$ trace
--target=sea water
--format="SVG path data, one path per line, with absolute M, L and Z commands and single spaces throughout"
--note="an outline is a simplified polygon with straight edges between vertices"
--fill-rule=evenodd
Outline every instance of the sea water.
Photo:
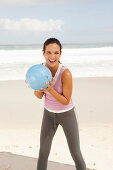
M 62 64 L 68 67 L 71 72 L 73 77 L 104 77 L 113 76 L 113 43 L 109 44 L 105 43 L 107 44 L 63 44 L 62 55 L 60 60 Z M 42 54 L 42 48 L 43 48 L 42 44 L 36 44 L 34 45 L 0 45 L 0 80 L 23 80 L 25 79 L 25 75 L 30 66 L 34 65 L 35 64 L 40 64 L 43 62 L 45 62 L 45 58 Z

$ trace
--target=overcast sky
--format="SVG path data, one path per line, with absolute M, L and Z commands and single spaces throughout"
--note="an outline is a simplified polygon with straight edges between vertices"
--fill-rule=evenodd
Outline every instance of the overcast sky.
M 51 37 L 55 37 L 59 39 L 63 43 L 85 43 L 108 42 L 113 42 L 113 0 L 0 0 L 0 44 L 30 44 L 43 43 L 47 38 Z

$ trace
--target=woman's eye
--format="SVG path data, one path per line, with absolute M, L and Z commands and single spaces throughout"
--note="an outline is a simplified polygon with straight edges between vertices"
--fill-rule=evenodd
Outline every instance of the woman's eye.
M 50 54 L 50 52 L 47 52 L 47 54 Z

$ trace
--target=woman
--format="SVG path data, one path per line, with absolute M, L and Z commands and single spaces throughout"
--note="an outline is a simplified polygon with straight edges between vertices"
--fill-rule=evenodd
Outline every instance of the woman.
M 75 163 L 76 169 L 79 170 L 86 170 L 86 166 L 81 153 L 80 148 L 78 126 L 75 113 L 75 106 L 73 102 L 71 97 L 72 95 L 72 77 L 71 73 L 67 67 L 62 65 L 60 62 L 61 52 L 62 54 L 62 48 L 61 44 L 58 39 L 53 38 L 49 38 L 51 39 L 46 40 L 43 46 L 43 55 L 45 58 L 46 63 L 42 63 L 42 64 L 49 68 L 52 74 L 52 82 L 50 79 L 50 84 L 46 83 L 47 87 L 47 89 L 41 88 L 41 91 L 34 91 L 34 93 L 37 97 L 41 99 L 44 94 L 45 98 L 44 107 L 44 111 L 41 129 L 40 140 L 40 147 L 38 161 L 37 166 L 37 170 L 47 170 L 47 166 L 48 158 L 50 152 L 52 141 L 56 131 L 59 124 L 62 126 L 67 140 L 71 155 Z

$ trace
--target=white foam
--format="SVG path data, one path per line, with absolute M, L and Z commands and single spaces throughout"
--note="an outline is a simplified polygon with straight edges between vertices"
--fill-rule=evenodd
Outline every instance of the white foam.
M 60 61 L 69 68 L 72 73 L 73 77 L 85 77 L 104 76 L 113 76 L 113 47 L 103 47 L 101 48 L 79 48 L 67 49 L 63 49 L 62 55 Z M 31 65 L 38 64 L 45 62 L 45 58 L 42 54 L 42 49 L 23 49 L 25 50 L 19 49 L 13 50 L 0 50 L 0 80 L 6 80 L 25 79 L 25 74 L 27 70 Z

